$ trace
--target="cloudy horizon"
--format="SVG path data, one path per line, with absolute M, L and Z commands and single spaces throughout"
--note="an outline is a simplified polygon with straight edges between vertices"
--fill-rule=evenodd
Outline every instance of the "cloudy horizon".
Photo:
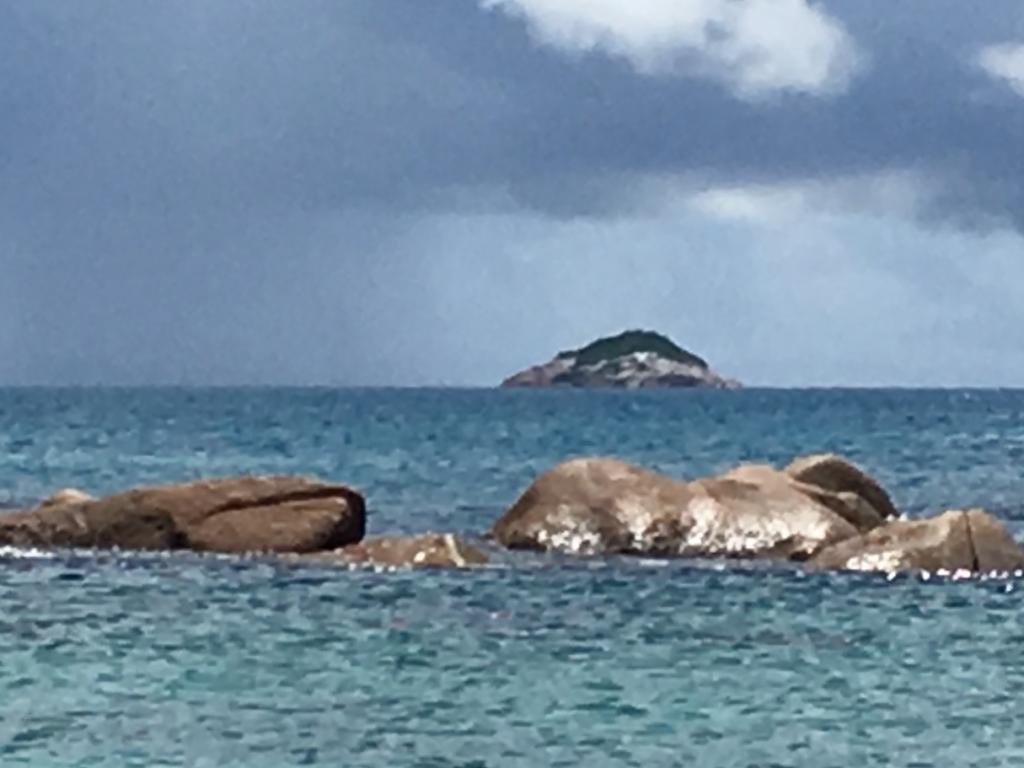
M 629 328 L 657 329 L 747 384 L 778 386 L 1024 386 L 1024 360 L 1015 331 L 1024 321 L 1024 11 L 1020 0 L 908 0 L 904 3 L 773 0 L 302 0 L 296 3 L 123 0 L 0 2 L 0 384 L 196 384 L 489 385 L 560 350 Z

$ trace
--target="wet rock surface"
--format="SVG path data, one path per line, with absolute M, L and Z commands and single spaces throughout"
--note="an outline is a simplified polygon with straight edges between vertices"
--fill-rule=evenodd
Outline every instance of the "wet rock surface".
M 1015 570 L 1024 567 L 1024 552 L 1003 525 L 984 510 L 953 511 L 931 518 L 899 521 L 897 508 L 881 485 L 863 470 L 839 456 L 824 454 L 798 458 L 781 472 L 768 465 L 742 465 L 717 476 L 682 482 L 614 459 L 588 458 L 569 461 L 541 475 L 495 525 L 492 532 L 497 541 L 508 548 L 552 550 L 576 554 L 627 554 L 670 557 L 768 558 L 809 561 L 812 568 L 870 571 L 935 570 L 978 572 Z
M 827 546 L 853 536 L 881 521 L 878 517 L 859 520 L 852 510 L 857 504 L 825 489 L 800 483 L 785 474 L 765 465 L 744 465 L 722 475 L 685 483 L 614 459 L 590 458 L 568 461 L 541 475 L 493 527 L 494 538 L 509 548 L 550 549 L 584 554 L 617 553 L 669 556 L 769 557 L 805 560 Z
M 808 565 L 815 569 L 896 572 L 911 570 L 933 571 L 1006 572 L 1024 567 L 1024 552 L 1001 523 L 985 511 L 976 509 L 967 511 L 953 510 L 931 518 L 895 521 L 830 547 L 818 554 Z

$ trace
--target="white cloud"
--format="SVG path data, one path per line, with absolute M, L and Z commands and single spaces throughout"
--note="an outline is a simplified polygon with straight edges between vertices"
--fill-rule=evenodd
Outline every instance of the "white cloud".
M 842 91 L 859 68 L 860 54 L 842 25 L 806 0 L 480 0 L 485 8 L 496 8 L 527 19 L 535 36 L 544 43 L 569 51 L 586 52 L 597 50 L 626 59 L 637 71 L 647 74 L 678 74 L 704 76 L 724 82 L 741 98 L 754 99 L 782 91 L 819 95 Z
M 861 216 L 910 220 L 926 212 L 934 200 L 935 181 L 915 172 L 893 170 L 827 180 L 803 179 L 774 183 L 715 186 L 695 191 L 684 191 L 682 195 L 689 209 L 710 218 L 764 226 L 785 227 L 809 215 L 832 216 Z
M 689 199 L 689 206 L 693 211 L 715 219 L 730 221 L 739 221 L 755 224 L 775 224 L 795 218 L 806 204 L 806 191 L 794 185 L 775 185 L 771 186 L 741 186 L 712 188 L 693 194 Z
M 994 78 L 1005 81 L 1020 95 L 1024 97 L 1024 44 L 1000 44 L 988 46 L 982 49 L 978 56 L 977 62 L 981 68 Z

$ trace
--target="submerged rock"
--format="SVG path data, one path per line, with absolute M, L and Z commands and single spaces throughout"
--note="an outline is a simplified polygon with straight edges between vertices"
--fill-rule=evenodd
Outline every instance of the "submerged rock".
M 1024 552 L 1001 523 L 988 513 L 978 508 L 967 511 L 949 511 L 934 518 L 895 521 L 825 549 L 808 564 L 815 569 L 893 572 L 911 570 L 938 571 L 1003 572 L 1024 568 Z
M 797 480 L 768 466 L 744 465 L 722 475 L 684 483 L 612 458 L 587 458 L 568 461 L 541 475 L 495 525 L 492 531 L 497 541 L 510 548 L 559 550 L 574 553 L 617 553 L 666 556 L 770 557 L 805 560 L 826 547 L 879 525 L 883 518 L 861 497 L 849 490 L 841 493 Z
M 739 383 L 724 378 L 710 368 L 705 360 L 680 347 L 666 337 L 650 331 L 628 331 L 618 336 L 600 339 L 583 348 L 560 353 L 550 362 L 529 368 L 506 379 L 502 387 L 581 387 L 592 388 L 607 387 L 637 389 L 642 388 L 691 388 L 695 387 L 736 388 Z
M 295 557 L 299 561 L 344 564 L 369 564 L 389 567 L 434 568 L 467 568 L 488 564 L 488 558 L 483 552 L 452 534 L 427 533 L 422 535 L 376 537 L 333 551 Z
M 66 497 L 68 501 L 52 498 L 35 509 L 0 515 L 0 544 L 36 548 L 117 548 L 139 550 L 165 550 L 184 549 L 225 552 L 306 552 L 333 549 L 360 541 L 365 533 L 365 504 L 362 496 L 350 488 L 298 477 L 278 476 L 242 476 L 136 489 L 95 500 Z

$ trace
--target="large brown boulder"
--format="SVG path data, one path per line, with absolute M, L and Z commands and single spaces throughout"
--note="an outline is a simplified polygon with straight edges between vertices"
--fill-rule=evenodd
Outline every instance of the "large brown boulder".
M 774 557 L 805 560 L 826 546 L 857 535 L 859 528 L 836 509 L 846 511 L 847 503 L 831 492 L 814 486 L 809 493 L 790 477 L 767 466 L 746 465 L 720 476 L 684 483 L 614 459 L 588 458 L 568 461 L 541 475 L 512 507 L 496 523 L 492 532 L 498 542 L 510 548 L 559 550 L 574 553 L 618 553 L 672 556 Z
M 842 457 L 831 454 L 821 454 L 797 458 L 783 471 L 798 482 L 819 487 L 838 495 L 851 494 L 873 509 L 881 519 L 898 518 L 899 512 L 888 494 L 879 483 L 858 467 Z
M 67 548 L 116 548 L 140 550 L 187 549 L 224 552 L 308 552 L 333 549 L 360 541 L 365 533 L 365 504 L 362 496 L 350 488 L 298 477 L 276 476 L 243 476 L 137 489 L 96 500 L 52 500 L 34 509 L 0 516 L 0 545 Z
M 823 550 L 809 564 L 812 568 L 821 569 L 894 572 L 907 570 L 988 572 L 993 571 L 1012 571 L 1024 567 L 1024 552 L 1001 523 L 983 510 L 974 509 L 967 511 L 950 511 L 933 518 L 895 521 Z
M 372 538 L 334 551 L 294 557 L 297 561 L 336 564 L 362 564 L 401 568 L 467 568 L 487 564 L 488 558 L 482 551 L 452 534 L 427 533 L 419 535 L 406 536 L 398 535 Z

